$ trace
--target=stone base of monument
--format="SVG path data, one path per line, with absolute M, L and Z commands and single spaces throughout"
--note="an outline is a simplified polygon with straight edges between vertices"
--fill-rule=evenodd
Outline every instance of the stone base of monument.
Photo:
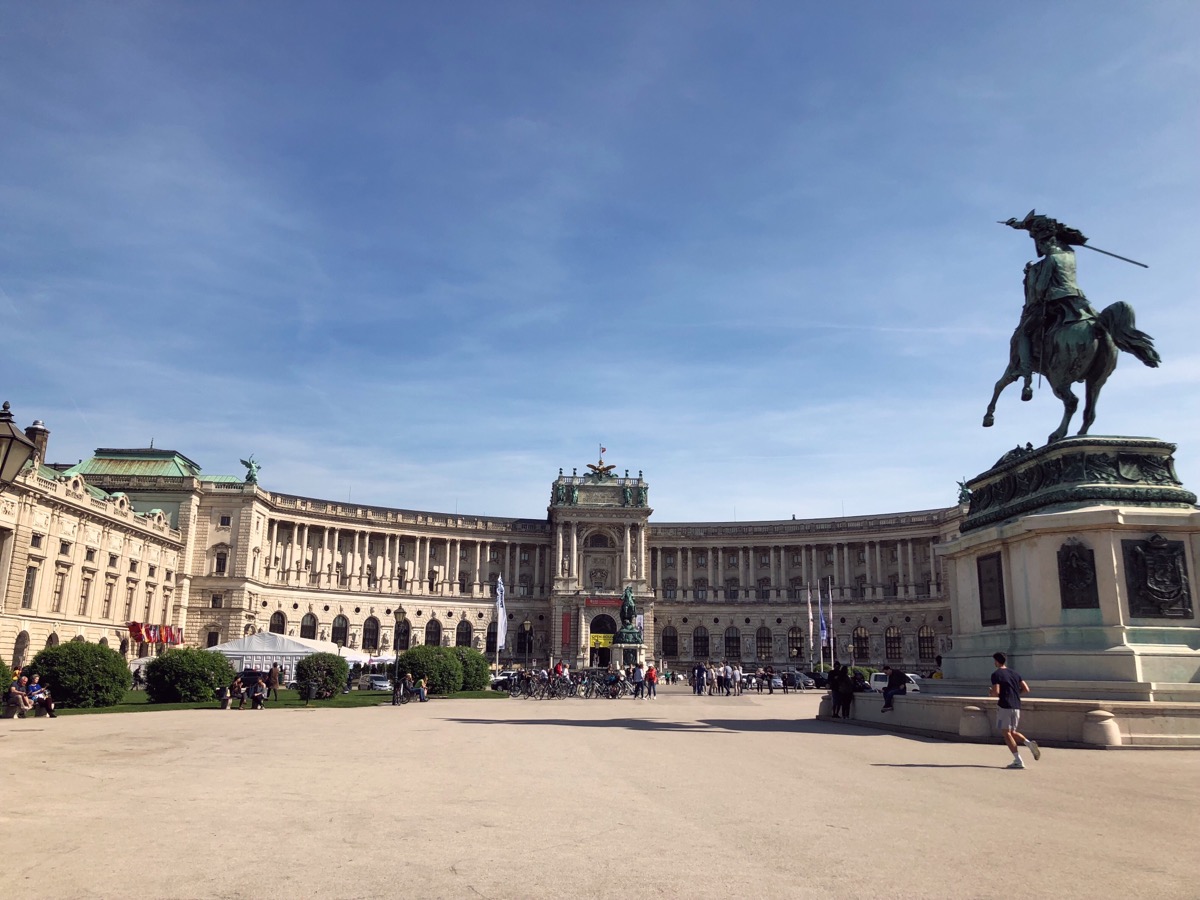
M 1029 696 L 1023 699 L 1019 730 L 1044 746 L 1092 748 L 1156 748 L 1200 746 L 1200 702 L 1101 701 L 1082 699 L 1046 699 Z M 881 712 L 881 694 L 856 694 L 849 723 L 892 731 L 966 742 L 1001 743 L 1002 737 L 996 726 L 996 701 L 980 690 L 974 693 L 931 693 L 924 690 L 920 693 L 894 697 L 892 712 Z M 821 700 L 820 718 L 830 717 L 829 699 Z
M 645 664 L 644 652 L 641 633 L 635 630 L 631 633 L 627 633 L 622 628 L 614 637 L 611 647 L 611 658 L 613 663 L 619 666 L 634 665 L 641 663 Z
M 1174 474 L 1173 444 L 1147 438 L 1082 437 L 1064 440 L 1039 449 L 1019 448 L 1005 455 L 993 468 L 968 483 L 972 498 L 958 538 L 940 548 L 953 617 L 952 645 L 943 655 L 944 681 L 926 682 L 929 703 L 940 703 L 950 693 L 952 707 L 967 693 L 977 707 L 988 688 L 997 650 L 1030 685 L 1030 733 L 1039 735 L 1039 719 L 1061 740 L 1081 743 L 1089 713 L 1113 714 L 1124 743 L 1200 744 L 1200 639 L 1193 585 L 1200 545 L 1200 510 Z

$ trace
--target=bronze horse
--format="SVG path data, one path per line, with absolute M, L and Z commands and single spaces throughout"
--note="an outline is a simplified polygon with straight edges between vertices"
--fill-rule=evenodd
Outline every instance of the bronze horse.
M 1126 302 L 1116 302 L 1104 309 L 1095 320 L 1077 316 L 1067 303 L 1052 303 L 1044 338 L 1033 349 L 1033 370 L 1046 377 L 1053 392 L 1064 404 L 1064 414 L 1059 427 L 1049 435 L 1047 444 L 1063 439 L 1080 401 L 1071 388 L 1073 383 L 1084 382 L 1086 386 L 1086 400 L 1079 435 L 1085 435 L 1094 421 L 1100 391 L 1117 364 L 1119 350 L 1131 353 L 1148 367 L 1157 367 L 1161 361 L 1151 337 L 1136 328 L 1133 308 Z M 997 400 L 1005 388 L 1021 378 L 1016 335 L 1014 333 L 1008 367 L 997 382 L 982 423 L 984 427 L 992 427 Z

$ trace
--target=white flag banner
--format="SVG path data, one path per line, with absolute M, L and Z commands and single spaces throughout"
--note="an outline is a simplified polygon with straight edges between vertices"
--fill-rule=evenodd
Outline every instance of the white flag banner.
M 505 649 L 507 630 L 507 616 L 505 602 L 505 590 L 502 576 L 498 576 L 496 587 L 496 620 L 497 624 L 496 635 L 496 650 Z

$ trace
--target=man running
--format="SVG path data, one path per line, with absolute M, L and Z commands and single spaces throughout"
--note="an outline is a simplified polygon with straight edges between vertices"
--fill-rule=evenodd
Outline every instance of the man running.
M 1035 761 L 1040 759 L 1041 753 L 1038 744 L 1017 731 L 1020 713 L 1020 695 L 1029 691 L 1029 687 L 1019 674 L 1006 666 L 1006 655 L 1000 651 L 993 654 L 996 670 L 992 673 L 990 695 L 998 698 L 997 726 L 1003 734 L 1005 743 L 1013 755 L 1013 762 L 1006 768 L 1015 769 L 1024 769 L 1025 765 L 1019 753 L 1018 747 L 1022 743 L 1028 746 Z

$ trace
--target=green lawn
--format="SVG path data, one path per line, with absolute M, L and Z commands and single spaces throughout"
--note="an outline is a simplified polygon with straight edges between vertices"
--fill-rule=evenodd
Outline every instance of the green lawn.
M 110 707 L 82 709 L 59 708 L 58 713 L 62 715 L 72 715 L 160 711 L 165 710 L 218 709 L 218 702 L 150 704 L 145 691 L 127 691 L 122 702 Z M 353 691 L 347 694 L 339 694 L 327 700 L 314 700 L 307 705 L 316 708 L 338 708 L 376 706 L 390 702 L 390 693 L 383 691 Z M 266 708 L 301 708 L 306 705 L 296 690 L 280 690 L 278 701 L 269 701 Z M 493 691 L 463 691 L 444 697 L 438 696 L 433 699 L 507 699 L 507 694 Z M 250 709 L 248 700 L 245 708 Z

